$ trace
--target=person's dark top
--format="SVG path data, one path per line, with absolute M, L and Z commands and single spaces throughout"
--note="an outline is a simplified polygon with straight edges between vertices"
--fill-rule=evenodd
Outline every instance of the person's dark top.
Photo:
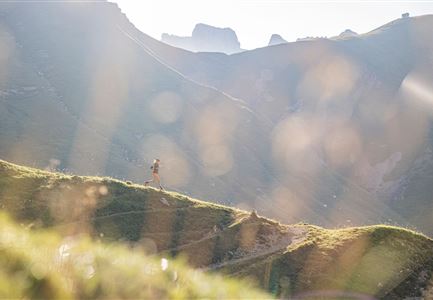
M 158 174 L 159 170 L 159 163 L 157 162 L 155 162 L 152 167 L 153 173 Z

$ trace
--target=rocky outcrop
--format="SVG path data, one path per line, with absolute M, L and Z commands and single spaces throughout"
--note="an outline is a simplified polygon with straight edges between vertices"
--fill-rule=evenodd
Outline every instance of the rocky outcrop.
M 337 37 L 342 38 L 354 37 L 358 35 L 357 33 L 349 29 L 347 29 L 341 33 L 341 34 Z
M 161 41 L 173 46 L 176 47 L 195 52 L 220 52 L 230 54 L 242 51 L 235 31 L 230 28 L 219 28 L 204 24 L 197 24 L 194 29 L 191 37 L 185 37 L 167 34 L 168 33 L 163 33 L 161 37 Z
M 268 46 L 278 45 L 280 44 L 284 44 L 288 42 L 280 36 L 282 35 L 276 34 L 272 34 L 272 35 L 269 41 Z

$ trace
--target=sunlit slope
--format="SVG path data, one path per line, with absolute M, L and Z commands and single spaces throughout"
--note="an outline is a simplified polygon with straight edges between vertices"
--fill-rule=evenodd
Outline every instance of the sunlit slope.
M 158 157 L 163 160 L 162 170 L 164 183 L 171 188 L 201 198 L 258 209 L 262 213 L 286 222 L 309 221 L 331 226 L 385 223 L 415 226 L 428 234 L 431 230 L 431 193 L 425 170 L 433 166 L 425 139 L 430 121 L 425 112 L 411 105 L 396 89 L 413 66 L 424 66 L 412 78 L 423 77 L 430 70 L 426 59 L 431 39 L 422 28 L 429 28 L 430 17 L 405 20 L 356 39 L 333 41 L 324 40 L 275 46 L 233 55 L 192 53 L 165 45 L 138 31 L 113 3 L 101 2 L 9 2 L 0 4 L 0 46 L 2 50 L 0 82 L 0 154 L 3 159 L 42 168 L 67 169 L 79 174 L 100 175 L 143 181 L 152 158 Z M 419 203 L 422 219 L 409 207 L 412 200 Z M 417 90 L 416 80 L 409 81 L 409 90 Z
M 322 224 L 341 224 L 358 218 L 354 213 L 341 213 L 343 204 L 353 208 L 362 202 L 371 207 L 379 202 L 389 207 L 424 233 L 432 234 L 433 222 L 432 180 L 433 156 L 432 128 L 433 64 L 431 57 L 433 50 L 433 15 L 419 17 L 398 19 L 367 33 L 346 39 L 334 40 L 322 39 L 298 42 L 257 49 L 229 56 L 208 54 L 184 55 L 183 60 L 168 50 L 149 41 L 148 45 L 159 51 L 166 61 L 188 76 L 246 101 L 270 133 L 261 142 L 270 146 L 265 170 L 273 176 L 271 182 L 259 182 L 258 187 L 264 195 L 255 204 L 268 214 L 283 219 L 295 219 L 302 214 L 307 220 L 317 220 L 315 213 L 320 215 Z M 401 220 L 388 216 L 388 222 L 402 224 Z M 292 210 L 283 209 L 291 204 Z M 289 197 L 292 201 L 281 200 Z
M 148 167 L 155 157 L 161 158 L 164 184 L 181 191 L 192 192 L 196 195 L 221 201 L 230 199 L 242 189 L 227 182 L 236 182 L 241 174 L 257 174 L 251 177 L 256 181 L 261 177 L 261 146 L 255 147 L 256 136 L 264 135 L 261 129 L 253 127 L 255 116 L 242 101 L 230 97 L 212 88 L 205 87 L 188 79 L 162 62 L 144 45 L 128 34 L 127 29 L 133 27 L 115 4 L 104 1 L 87 2 L 27 2 L 1 3 L 0 8 L 0 67 L 0 154 L 3 159 L 42 168 L 65 169 L 84 175 L 101 175 L 144 181 L 149 171 Z M 255 192 L 244 189 L 243 194 L 252 196 Z
M 360 299 L 364 297 L 373 297 L 377 299 L 402 299 L 408 297 L 419 297 L 423 299 L 431 299 L 433 295 L 433 241 L 425 236 L 402 228 L 378 225 L 373 226 L 331 230 L 324 229 L 312 226 L 306 226 L 308 231 L 307 236 L 303 241 L 290 246 L 272 255 L 249 260 L 241 263 L 225 267 L 222 271 L 239 276 L 253 276 L 259 279 L 260 283 L 275 294 L 284 298 L 295 295 L 301 298 L 340 299 Z
M 170 255 L 185 254 L 195 266 L 204 267 L 221 262 L 257 249 L 257 247 L 269 247 L 275 242 L 290 243 L 292 237 L 303 232 L 294 232 L 287 227 L 266 219 L 252 217 L 247 212 L 192 199 L 180 194 L 160 191 L 127 182 L 123 182 L 107 178 L 70 176 L 22 167 L 0 161 L 0 195 L 1 207 L 15 218 L 35 227 L 53 227 L 65 234 L 88 233 L 95 237 L 110 241 L 120 241 L 141 244 L 151 252 L 162 252 Z
M 224 298 L 249 299 L 262 299 L 270 297 L 263 292 L 256 291 L 248 282 L 240 282 L 215 275 L 210 276 L 189 268 L 182 263 L 168 259 L 162 260 L 157 258 L 143 255 L 141 248 L 132 249 L 122 246 L 110 245 L 81 238 L 63 238 L 56 233 L 33 231 L 12 222 L 2 213 L 0 217 L 0 297 L 11 299 L 119 299 L 190 299 L 195 298 L 218 299 Z
M 328 230 L 304 224 L 284 225 L 251 213 L 192 199 L 177 193 L 162 192 L 128 182 L 123 182 L 107 178 L 71 176 L 23 167 L 0 161 L 0 199 L 1 207 L 28 228 L 50 227 L 63 235 L 89 233 L 95 240 L 126 243 L 150 254 L 158 253 L 164 257 L 185 256 L 188 263 L 203 270 L 223 272 L 238 277 L 253 278 L 264 288 L 279 296 L 302 295 L 309 292 L 318 295 L 327 295 L 331 298 L 338 294 L 348 295 L 357 293 L 388 299 L 396 299 L 412 296 L 429 295 L 427 291 L 433 287 L 432 277 L 433 243 L 429 238 L 414 232 L 391 226 L 376 226 Z

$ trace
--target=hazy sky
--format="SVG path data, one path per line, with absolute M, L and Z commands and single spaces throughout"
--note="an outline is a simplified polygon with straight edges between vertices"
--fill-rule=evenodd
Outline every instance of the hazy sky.
M 424 0 L 395 1 L 387 0 L 376 1 L 364 0 L 342 0 L 338 1 L 312 0 L 207 0 L 111 0 L 118 3 L 122 10 L 139 29 L 153 37 L 159 40 L 163 32 L 184 36 L 190 36 L 196 23 L 204 23 L 219 27 L 229 27 L 235 30 L 242 47 L 246 49 L 261 47 L 267 44 L 272 33 L 277 33 L 287 40 L 292 41 L 299 37 L 312 36 L 334 36 L 348 28 L 360 33 L 367 32 L 394 19 L 399 18 L 403 12 L 409 12 L 412 16 L 426 14 L 433 14 L 433 0 L 428 1 Z

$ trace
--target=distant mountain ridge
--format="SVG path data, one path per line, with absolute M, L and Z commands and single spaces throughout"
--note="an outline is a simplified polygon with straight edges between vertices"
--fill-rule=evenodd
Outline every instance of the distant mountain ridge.
M 161 41 L 170 45 L 176 47 L 195 52 L 220 52 L 228 54 L 237 53 L 243 51 L 240 47 L 240 43 L 234 30 L 230 28 L 220 28 L 200 23 L 195 26 L 191 37 L 182 37 L 165 33 L 162 34 Z

